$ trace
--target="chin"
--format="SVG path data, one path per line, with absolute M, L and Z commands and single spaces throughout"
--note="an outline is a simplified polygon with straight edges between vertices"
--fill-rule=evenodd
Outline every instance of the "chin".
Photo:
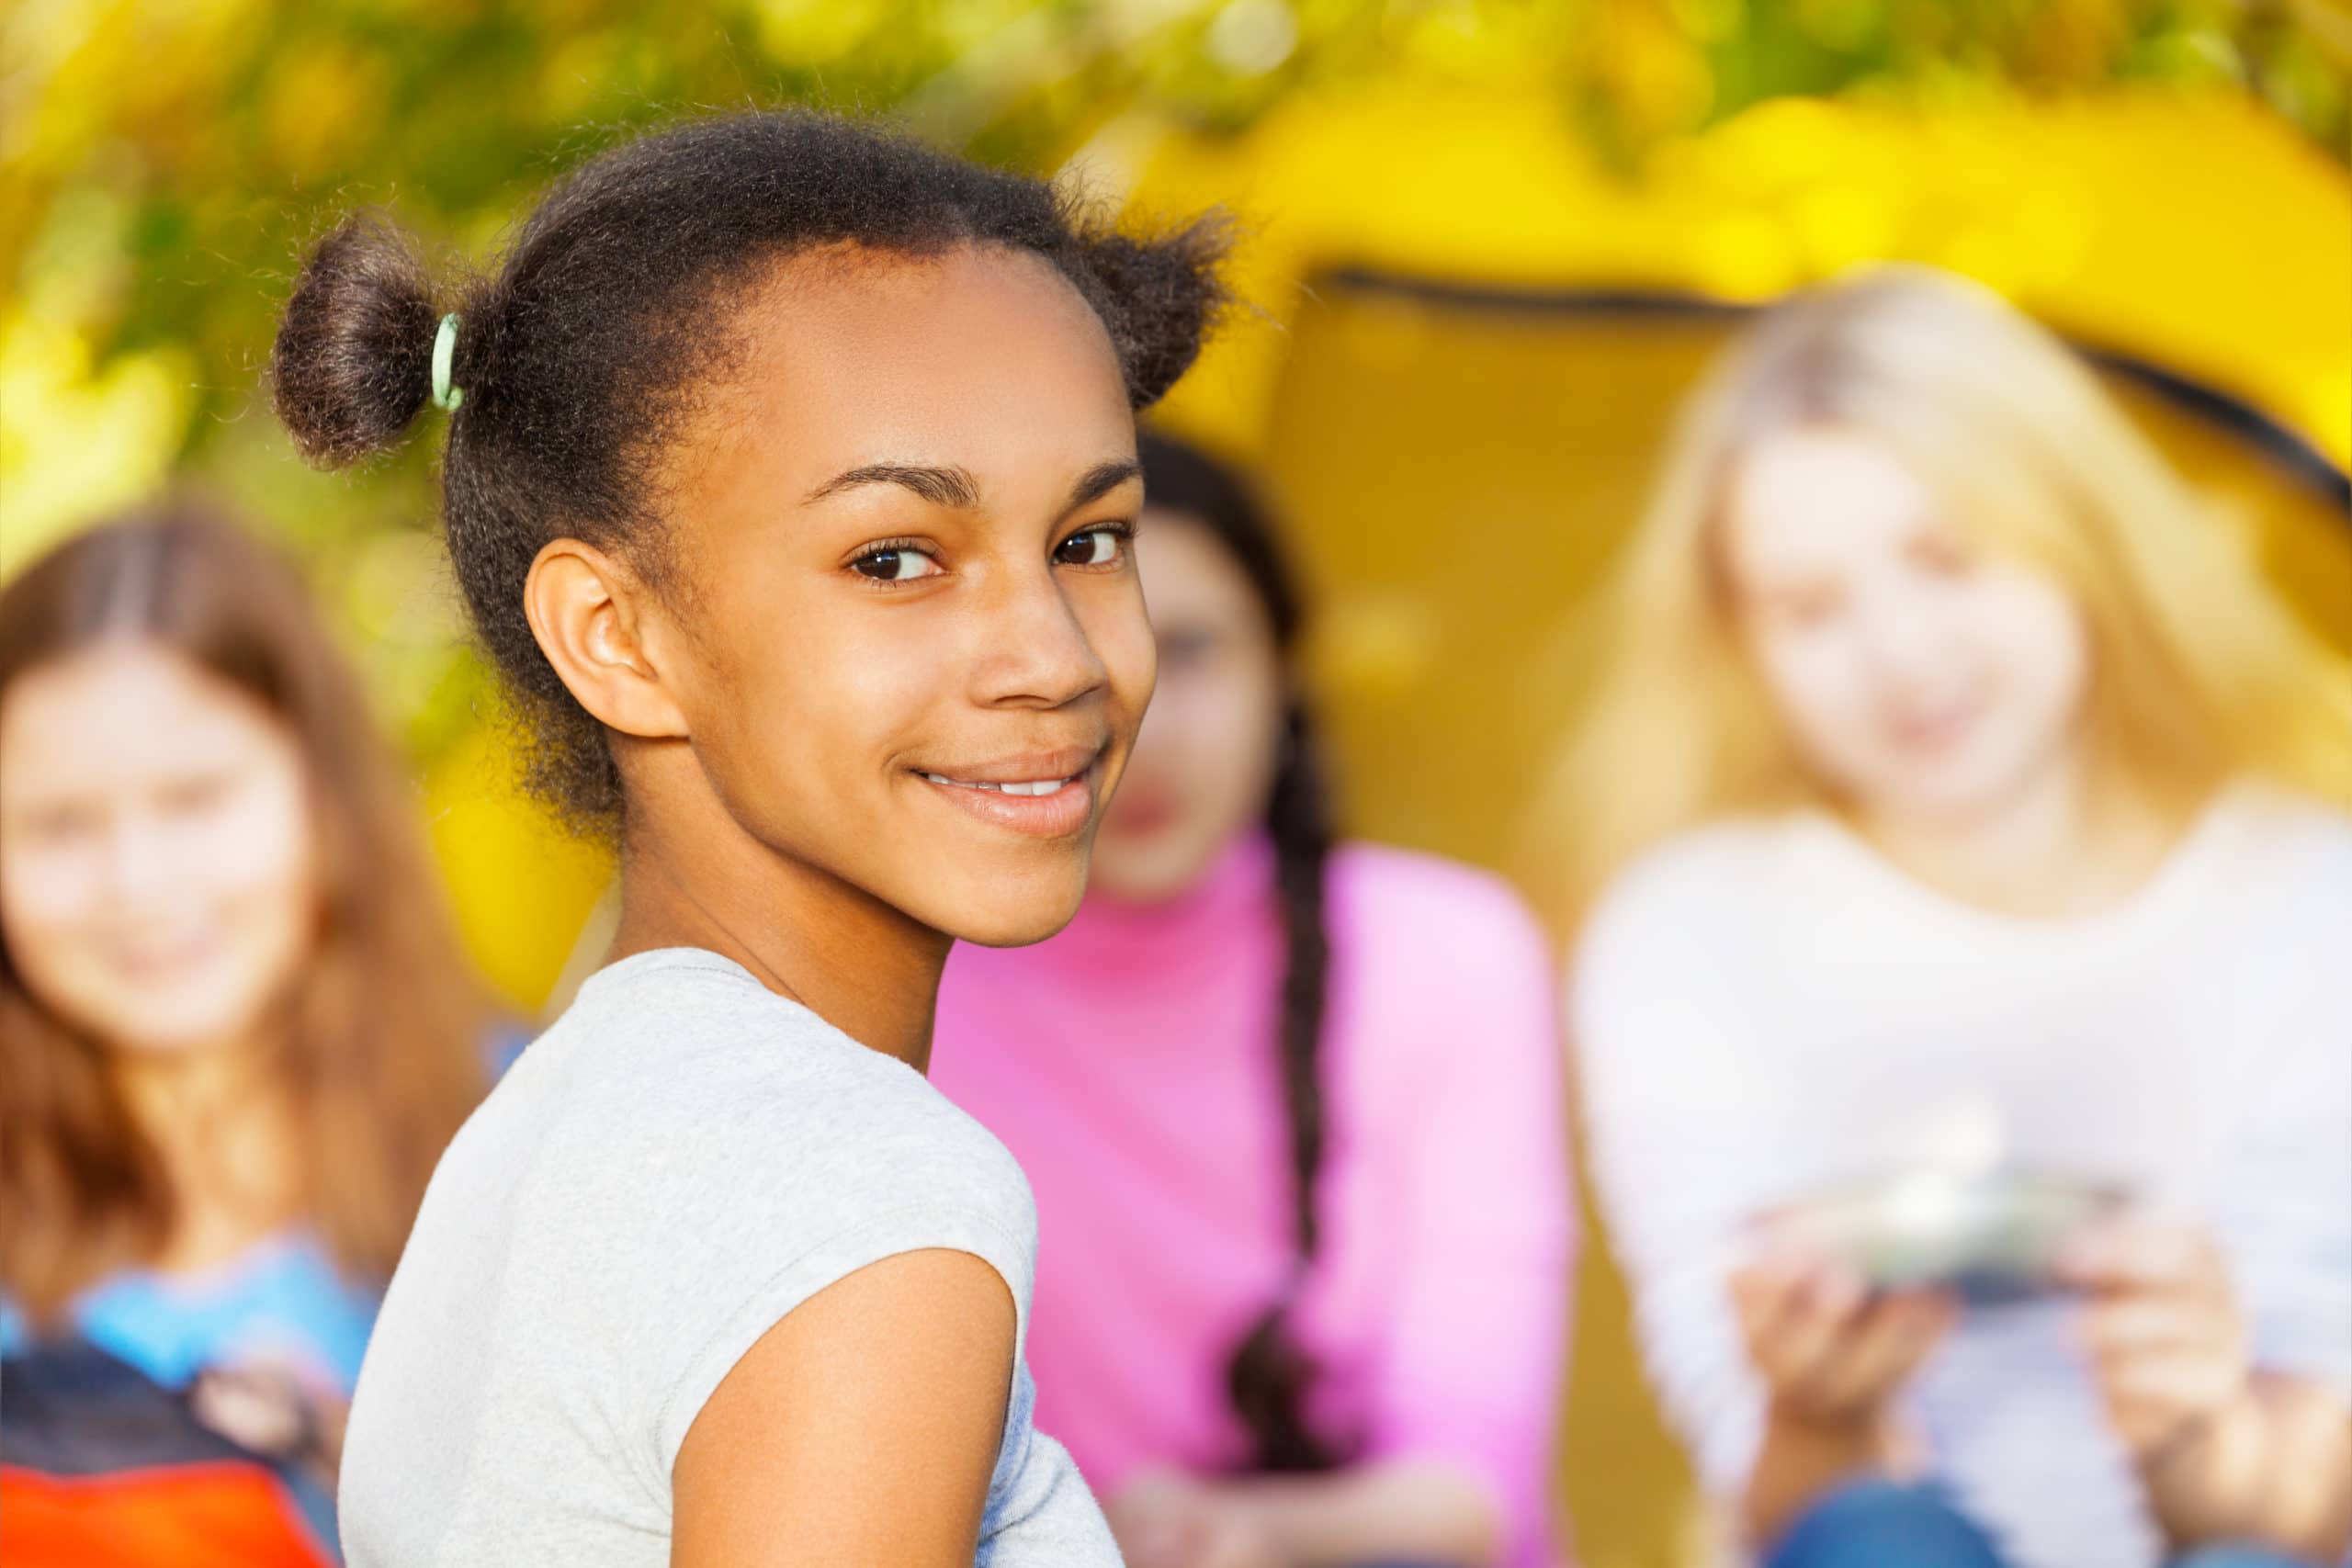
M 1107 852 L 1098 840 L 1089 884 L 1090 890 L 1121 903 L 1148 906 L 1169 901 L 1183 895 L 1204 877 L 1224 846 L 1224 840 L 1204 840 L 1198 833 L 1186 835 L 1164 830 L 1147 841 L 1123 843 Z
M 1985 776 L 1968 771 L 1955 770 L 1942 776 L 1907 782 L 1907 786 L 1886 792 L 1911 817 L 1953 823 L 1973 823 L 1998 814 L 2015 799 L 2020 781 L 2007 773 Z
M 116 1055 L 153 1062 L 197 1054 L 222 1041 L 238 1037 L 235 1021 L 184 1017 L 151 1019 L 142 1017 L 119 1019 L 104 1027 L 100 1032 Z
M 1007 876 L 972 878 L 965 896 L 953 898 L 954 908 L 942 908 L 929 923 L 959 941 L 985 947 L 1020 947 L 1041 942 L 1059 932 L 1076 914 L 1086 892 L 1085 862 L 1081 857 L 1070 870 Z

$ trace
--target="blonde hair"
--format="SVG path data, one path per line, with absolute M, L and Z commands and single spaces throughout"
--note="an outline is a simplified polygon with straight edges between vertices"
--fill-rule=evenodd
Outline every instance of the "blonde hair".
M 2260 580 L 2256 565 L 2059 340 L 1977 286 L 1922 267 L 1889 265 L 1805 294 L 1772 310 L 1721 359 L 1680 416 L 1651 506 L 1626 549 L 1598 622 L 1594 688 L 1536 803 L 1530 875 L 1568 935 L 1610 878 L 1650 846 L 1705 821 L 1826 800 L 1794 752 L 1738 641 L 1720 568 L 1716 520 L 1726 479 L 1745 451 L 1777 431 L 1829 425 L 1882 443 L 1928 485 L 1960 526 L 2065 583 L 2083 611 L 2093 647 L 2087 720 L 2095 758 L 2157 802 L 2186 813 L 2230 777 L 2256 774 L 2331 802 L 2352 802 L 2352 676 Z

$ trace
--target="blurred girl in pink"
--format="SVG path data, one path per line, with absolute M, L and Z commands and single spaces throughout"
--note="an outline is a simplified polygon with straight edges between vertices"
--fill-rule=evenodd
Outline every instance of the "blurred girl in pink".
M 1140 445 L 1148 497 L 1140 558 L 1159 647 L 1159 684 L 1133 763 L 1097 842 L 1091 895 L 1067 931 L 1030 950 L 957 949 L 941 992 L 934 1080 L 1011 1146 L 1035 1189 L 1046 1248 L 1031 1339 L 1042 1411 L 1102 1496 L 1134 1568 L 1269 1568 L 1283 1563 L 1546 1564 L 1557 1560 L 1546 1505 L 1572 1243 L 1552 971 L 1537 927 L 1495 878 L 1428 856 L 1335 840 L 1295 657 L 1301 605 L 1264 513 L 1238 477 L 1194 450 L 1147 433 Z

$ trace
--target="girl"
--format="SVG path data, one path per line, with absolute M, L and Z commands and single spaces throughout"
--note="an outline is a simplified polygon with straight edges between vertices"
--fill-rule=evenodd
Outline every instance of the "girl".
M 1153 649 L 1127 546 L 1140 501 L 1132 419 L 1189 364 L 1216 298 L 1208 226 L 1148 243 L 1101 231 L 1043 184 L 975 168 L 845 121 L 808 114 L 746 114 L 655 134 L 591 162 L 541 203 L 494 276 L 464 288 L 447 315 L 396 235 L 356 220 L 313 254 L 288 309 L 275 356 L 280 416 L 314 459 L 345 463 L 386 446 L 430 397 L 452 414 L 444 472 L 446 530 L 477 626 L 529 724 L 536 779 L 558 804 L 619 836 L 623 910 L 610 962 L 509 1074 L 444 1157 L 390 1292 L 355 1405 L 344 1486 L 345 1543 L 356 1562 L 1105 1564 L 1114 1548 L 1064 1451 L 1031 1428 L 1032 1386 L 1021 1366 L 1036 1228 L 1026 1185 L 1003 1149 L 924 1083 L 935 988 L 951 942 L 1033 942 L 1076 909 L 1098 814 L 1122 771 L 1153 676 Z
M 231 527 L 179 504 L 85 532 L 29 568 L 0 595 L 0 1046 L 8 1091 L 0 1100 L 0 1337 L 11 1350 L 61 1333 L 84 1338 L 170 1389 L 196 1388 L 198 1412 L 243 1443 L 331 1473 L 369 1325 L 438 1153 L 481 1090 L 482 1007 L 454 942 L 395 767 L 368 722 L 366 701 L 318 624 L 294 570 Z
M 1561 877 L 1583 922 L 1573 1014 L 1601 1193 L 1625 1253 L 1648 1363 L 1707 1480 L 1782 1568 L 1848 1562 L 2140 1568 L 2164 1559 L 2332 1562 L 2352 1529 L 2352 979 L 2340 946 L 2352 916 L 2352 690 L 2069 353 L 1974 287 L 1903 269 L 1827 288 L 1773 312 L 1727 359 L 1692 406 L 1630 561 L 1607 683 L 1552 808 L 1576 849 Z M 1849 1259 L 1764 1216 L 1834 1188 L 1880 1183 L 1928 1155 L 1972 1170 L 2059 1173 L 2133 1195 L 2125 1213 L 2078 1230 L 2051 1258 L 2058 1294 L 1967 1310 L 1937 1290 L 1867 1292 Z
M 1565 1321 L 1570 1227 L 1552 973 L 1539 931 L 1501 886 L 1462 866 L 1368 845 L 1336 845 L 1295 661 L 1301 604 L 1268 521 L 1238 478 L 1193 450 L 1149 434 L 1141 443 L 1150 524 L 1143 553 L 1162 671 L 1149 726 L 1095 853 L 1095 893 L 1067 932 L 1021 953 L 959 949 L 942 990 L 942 1089 L 1005 1139 L 1029 1172 L 1057 1247 L 1040 1280 L 1034 1352 L 1044 1377 L 1043 1409 L 1099 1487 L 1136 1568 L 1390 1562 L 1547 1563 L 1550 1431 Z

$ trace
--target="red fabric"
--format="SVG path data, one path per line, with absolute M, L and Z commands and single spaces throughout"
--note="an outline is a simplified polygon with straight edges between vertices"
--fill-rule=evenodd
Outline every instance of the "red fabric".
M 248 1463 L 222 1461 L 62 1478 L 11 1465 L 0 1465 L 0 1560 L 12 1568 L 323 1568 L 334 1561 L 314 1543 L 281 1487 L 265 1470 Z

